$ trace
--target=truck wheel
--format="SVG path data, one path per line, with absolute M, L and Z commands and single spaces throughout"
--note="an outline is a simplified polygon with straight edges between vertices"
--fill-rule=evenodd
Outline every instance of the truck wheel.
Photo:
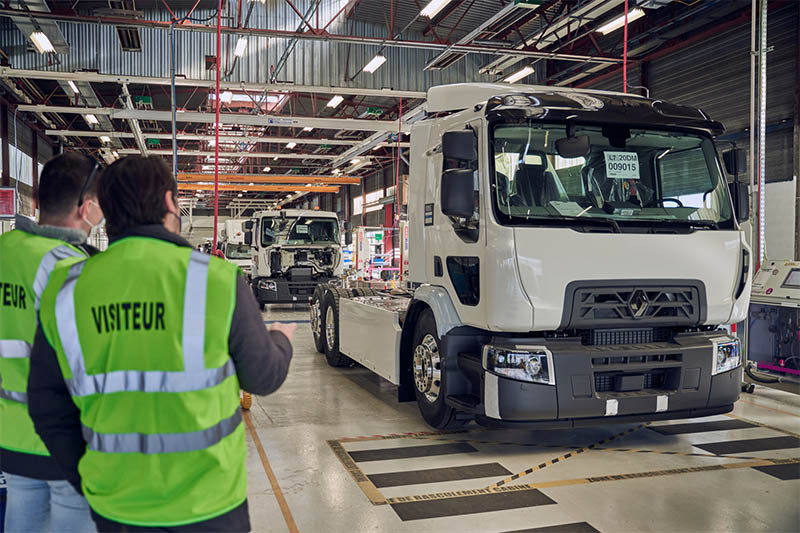
M 456 410 L 445 403 L 445 374 L 443 370 L 443 360 L 439 353 L 440 341 L 436 329 L 434 314 L 429 308 L 422 312 L 416 325 L 413 338 L 412 369 L 418 406 L 422 416 L 427 423 L 437 429 L 444 429 L 461 427 L 466 421 L 456 419 Z
M 371 296 L 375 296 L 377 293 L 373 289 L 369 288 L 357 288 L 359 289 L 355 289 L 356 293 L 356 296 L 365 297 Z
M 338 289 L 332 289 L 325 292 L 324 296 L 322 328 L 324 332 L 324 340 L 323 338 L 324 351 L 328 364 L 333 367 L 350 367 L 354 362 L 348 357 L 339 352 L 339 300 L 341 295 Z
M 317 352 L 324 353 L 323 334 L 323 319 L 322 314 L 324 291 L 319 284 L 315 289 L 315 290 L 312 296 L 310 308 L 310 321 L 314 342 Z

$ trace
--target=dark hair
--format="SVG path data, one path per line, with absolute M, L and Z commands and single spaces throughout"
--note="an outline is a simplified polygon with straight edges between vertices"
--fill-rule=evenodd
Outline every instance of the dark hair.
M 39 181 L 38 200 L 42 218 L 47 219 L 59 219 L 67 216 L 79 205 L 81 193 L 84 198 L 96 195 L 97 185 L 97 173 L 90 181 L 89 179 L 97 163 L 94 159 L 76 152 L 69 152 L 57 156 L 50 160 L 44 165 Z
M 106 219 L 106 229 L 110 236 L 121 235 L 133 227 L 141 225 L 162 224 L 167 211 L 164 199 L 165 193 L 170 190 L 177 199 L 177 185 L 173 178 L 170 168 L 160 157 L 154 156 L 145 157 L 136 155 L 123 158 L 115 162 L 105 170 L 98 183 L 98 194 L 99 202 Z

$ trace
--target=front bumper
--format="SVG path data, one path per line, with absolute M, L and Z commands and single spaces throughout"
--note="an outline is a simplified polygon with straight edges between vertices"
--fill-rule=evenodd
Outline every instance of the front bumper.
M 311 280 L 301 281 L 291 281 L 281 278 L 259 278 L 253 281 L 253 288 L 257 301 L 261 304 L 286 303 L 308 303 L 312 296 L 317 285 L 323 283 L 329 283 L 332 278 L 322 277 Z M 267 280 L 274 283 L 275 289 L 265 288 L 259 286 L 260 280 Z
M 678 335 L 673 342 L 636 345 L 585 346 L 575 339 L 554 340 L 543 343 L 553 354 L 555 385 L 531 383 L 509 379 L 487 371 L 482 382 L 482 397 L 485 416 L 479 416 L 479 420 L 490 425 L 567 427 L 648 420 L 705 416 L 730 411 L 741 390 L 742 367 L 712 376 L 713 352 L 712 339 L 720 334 L 709 332 Z M 618 391 L 615 384 L 621 381 L 617 376 L 641 379 L 646 385 L 638 390 Z

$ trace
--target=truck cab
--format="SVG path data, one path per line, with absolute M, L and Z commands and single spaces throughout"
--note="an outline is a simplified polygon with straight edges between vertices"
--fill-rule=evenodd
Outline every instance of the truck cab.
M 288 209 L 255 212 L 250 235 L 253 271 L 252 276 L 252 285 L 255 296 L 260 304 L 279 303 L 307 303 L 317 285 L 337 280 L 343 274 L 343 262 L 339 232 L 339 223 L 336 213 L 313 210 Z
M 494 84 L 463 84 L 431 88 L 425 118 L 412 124 L 409 190 L 409 279 L 414 283 L 404 305 L 382 303 L 374 298 L 348 298 L 338 303 L 340 338 L 332 337 L 345 354 L 370 368 L 390 368 L 389 379 L 398 384 L 400 399 L 416 399 L 423 417 L 434 427 L 451 427 L 468 415 L 487 425 L 560 427 L 711 415 L 730 411 L 740 392 L 742 373 L 739 341 L 722 327 L 744 321 L 749 303 L 751 254 L 739 224 L 749 216 L 747 194 L 739 183 L 728 183 L 712 139 L 724 129 L 700 110 L 628 94 L 563 88 Z M 358 331 L 379 331 L 381 319 L 395 322 L 391 339 L 365 339 L 372 346 L 396 346 L 394 365 L 375 360 L 351 338 Z M 358 316 L 361 325 L 354 329 L 344 324 Z M 320 332 L 330 330 L 322 319 Z
M 244 236 L 245 231 L 244 224 L 247 219 L 230 219 L 225 221 L 222 225 L 221 237 L 219 247 L 223 254 L 226 260 L 235 264 L 239 267 L 248 279 L 251 277 L 252 269 L 251 247 L 245 243 Z

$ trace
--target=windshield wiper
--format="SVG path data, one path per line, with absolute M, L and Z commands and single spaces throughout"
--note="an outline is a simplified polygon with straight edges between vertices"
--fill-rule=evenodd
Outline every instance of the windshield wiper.
M 569 226 L 603 226 L 610 227 L 614 233 L 623 233 L 616 220 L 603 217 L 598 218 L 590 217 L 580 217 L 554 216 L 528 216 L 510 215 L 513 217 L 522 218 L 527 221 L 531 220 L 549 222 L 556 221 L 564 223 Z
M 665 220 L 659 220 L 658 222 L 662 224 L 669 225 L 683 226 L 692 229 L 709 229 L 718 230 L 720 226 L 717 222 L 706 220 L 690 220 L 670 219 Z

